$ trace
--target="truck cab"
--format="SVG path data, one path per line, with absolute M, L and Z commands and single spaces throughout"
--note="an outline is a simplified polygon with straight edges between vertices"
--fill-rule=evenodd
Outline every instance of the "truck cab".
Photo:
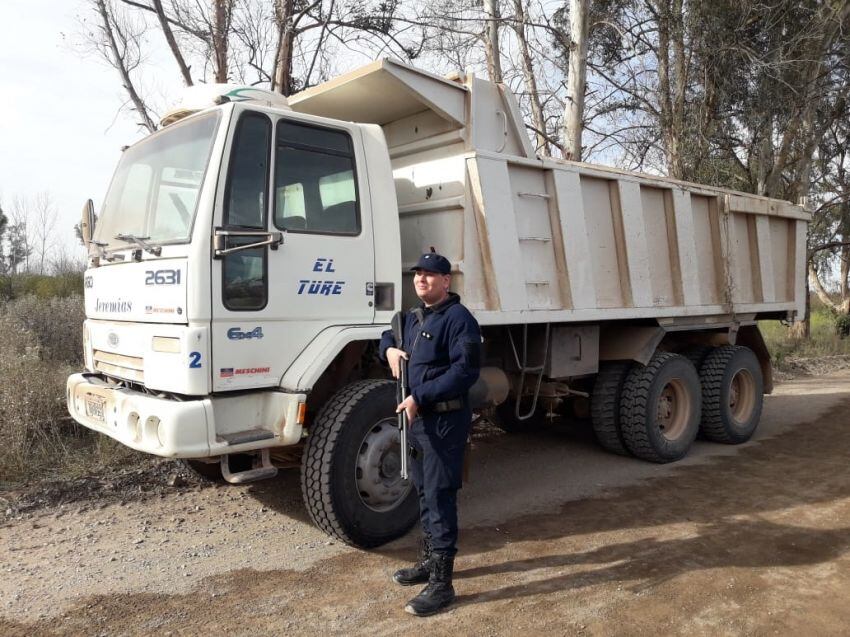
M 293 363 L 306 352 L 308 367 L 334 355 L 350 341 L 377 338 L 400 301 L 400 260 L 398 216 L 388 155 L 381 127 L 337 121 L 293 112 L 282 97 L 262 90 L 218 85 L 200 99 L 201 106 L 123 151 L 91 237 L 89 267 L 85 273 L 85 371 L 68 380 L 68 407 L 74 419 L 133 448 L 165 457 L 206 458 L 298 443 L 302 436 L 308 387 L 299 385 L 306 365 L 292 370 Z M 321 340 L 321 360 L 309 352 Z

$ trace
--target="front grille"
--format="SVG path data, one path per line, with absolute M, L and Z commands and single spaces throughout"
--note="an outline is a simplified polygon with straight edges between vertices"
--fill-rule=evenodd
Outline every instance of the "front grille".
M 122 355 L 98 350 L 94 350 L 93 354 L 94 366 L 96 370 L 112 376 L 134 381 L 140 383 L 144 383 L 143 358 Z

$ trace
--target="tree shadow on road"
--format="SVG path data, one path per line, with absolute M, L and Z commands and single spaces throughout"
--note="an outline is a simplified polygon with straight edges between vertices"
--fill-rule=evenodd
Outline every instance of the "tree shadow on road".
M 754 441 L 725 455 L 709 456 L 694 464 L 650 468 L 654 473 L 627 486 L 615 487 L 598 495 L 573 500 L 554 508 L 552 513 L 515 516 L 500 524 L 461 529 L 460 566 L 464 557 L 491 552 L 517 541 L 546 541 L 644 527 L 684 523 L 706 524 L 709 529 L 730 529 L 740 522 L 729 521 L 737 517 L 751 517 L 795 507 L 827 503 L 850 497 L 850 473 L 847 469 L 847 452 L 850 448 L 850 410 L 846 399 L 814 422 L 795 426 L 774 436 Z M 565 450 L 577 437 L 579 444 L 587 444 L 584 433 L 560 432 L 556 430 L 534 434 L 531 446 L 523 444 L 523 457 L 510 461 L 512 442 L 500 440 L 494 447 L 492 462 L 496 464 L 501 456 L 511 463 L 509 471 L 490 473 L 487 484 L 478 483 L 477 506 L 499 508 L 506 489 L 515 489 L 516 476 L 525 473 L 534 476 L 539 461 L 533 452 L 535 446 L 564 444 Z M 378 551 L 388 557 L 405 560 L 412 556 L 413 539 L 409 536 Z M 794 408 L 799 396 L 782 395 L 770 398 L 774 414 Z M 579 468 L 566 464 L 557 478 L 565 483 L 586 479 Z M 517 500 L 533 501 L 538 484 L 529 479 L 521 485 Z M 613 467 L 638 460 L 600 455 L 599 460 Z
M 484 460 L 497 467 L 507 460 L 506 471 L 472 474 L 482 508 L 499 508 L 505 489 L 520 490 L 518 499 L 532 501 L 539 486 L 531 481 L 518 486 L 511 481 L 515 474 L 534 475 L 540 463 L 536 450 L 563 447 L 565 454 L 579 455 L 617 470 L 636 462 L 647 468 L 646 476 L 627 486 L 612 488 L 607 492 L 553 506 L 552 514 L 517 515 L 495 528 L 461 528 L 461 556 L 489 552 L 517 540 L 544 540 L 645 526 L 687 522 L 715 524 L 717 520 L 772 511 L 795 506 L 825 502 L 850 495 L 850 472 L 846 471 L 846 450 L 850 448 L 850 414 L 845 401 L 814 423 L 800 425 L 772 437 L 754 441 L 731 454 L 704 457 L 699 464 L 656 467 L 631 458 L 618 458 L 597 449 L 586 427 L 563 421 L 541 431 L 522 435 L 520 439 L 505 435 L 479 445 L 474 462 Z M 251 485 L 249 494 L 266 507 L 304 523 L 312 523 L 302 501 L 298 469 L 284 469 L 276 479 Z M 418 530 L 376 551 L 384 556 L 405 560 L 411 556 Z M 566 459 L 559 477 L 565 484 L 589 479 Z M 797 396 L 783 395 L 770 398 L 772 409 L 779 414 L 801 398 Z M 523 451 L 518 458 L 515 449 Z
M 593 586 L 606 583 L 633 581 L 632 592 L 638 593 L 689 572 L 730 567 L 761 568 L 803 566 L 828 562 L 846 553 L 850 547 L 850 528 L 829 529 L 825 530 L 778 524 L 764 520 L 743 520 L 727 519 L 707 526 L 696 536 L 666 540 L 645 538 L 632 542 L 611 544 L 589 551 L 572 554 L 549 555 L 465 569 L 454 574 L 458 580 L 539 570 L 590 565 L 608 565 L 601 568 L 575 572 L 459 597 L 459 603 L 471 604 L 522 597 Z

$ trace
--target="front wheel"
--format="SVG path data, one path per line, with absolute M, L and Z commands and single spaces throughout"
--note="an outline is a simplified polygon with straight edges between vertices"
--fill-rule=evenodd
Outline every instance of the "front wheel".
M 400 445 L 395 412 L 396 400 L 396 385 L 390 381 L 367 380 L 352 383 L 335 394 L 321 410 L 310 430 L 302 459 L 301 481 L 303 498 L 310 517 L 317 526 L 330 535 L 348 544 L 363 548 L 379 546 L 405 534 L 418 519 L 418 499 L 411 483 L 400 478 Z

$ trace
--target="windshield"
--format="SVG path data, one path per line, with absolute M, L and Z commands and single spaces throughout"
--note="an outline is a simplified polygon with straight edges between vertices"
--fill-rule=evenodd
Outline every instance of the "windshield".
M 130 236 L 153 244 L 189 242 L 198 199 L 218 123 L 218 114 L 214 113 L 174 125 L 135 145 L 124 152 L 109 189 L 96 228 L 95 239 L 111 248 L 123 247 L 136 244 Z

